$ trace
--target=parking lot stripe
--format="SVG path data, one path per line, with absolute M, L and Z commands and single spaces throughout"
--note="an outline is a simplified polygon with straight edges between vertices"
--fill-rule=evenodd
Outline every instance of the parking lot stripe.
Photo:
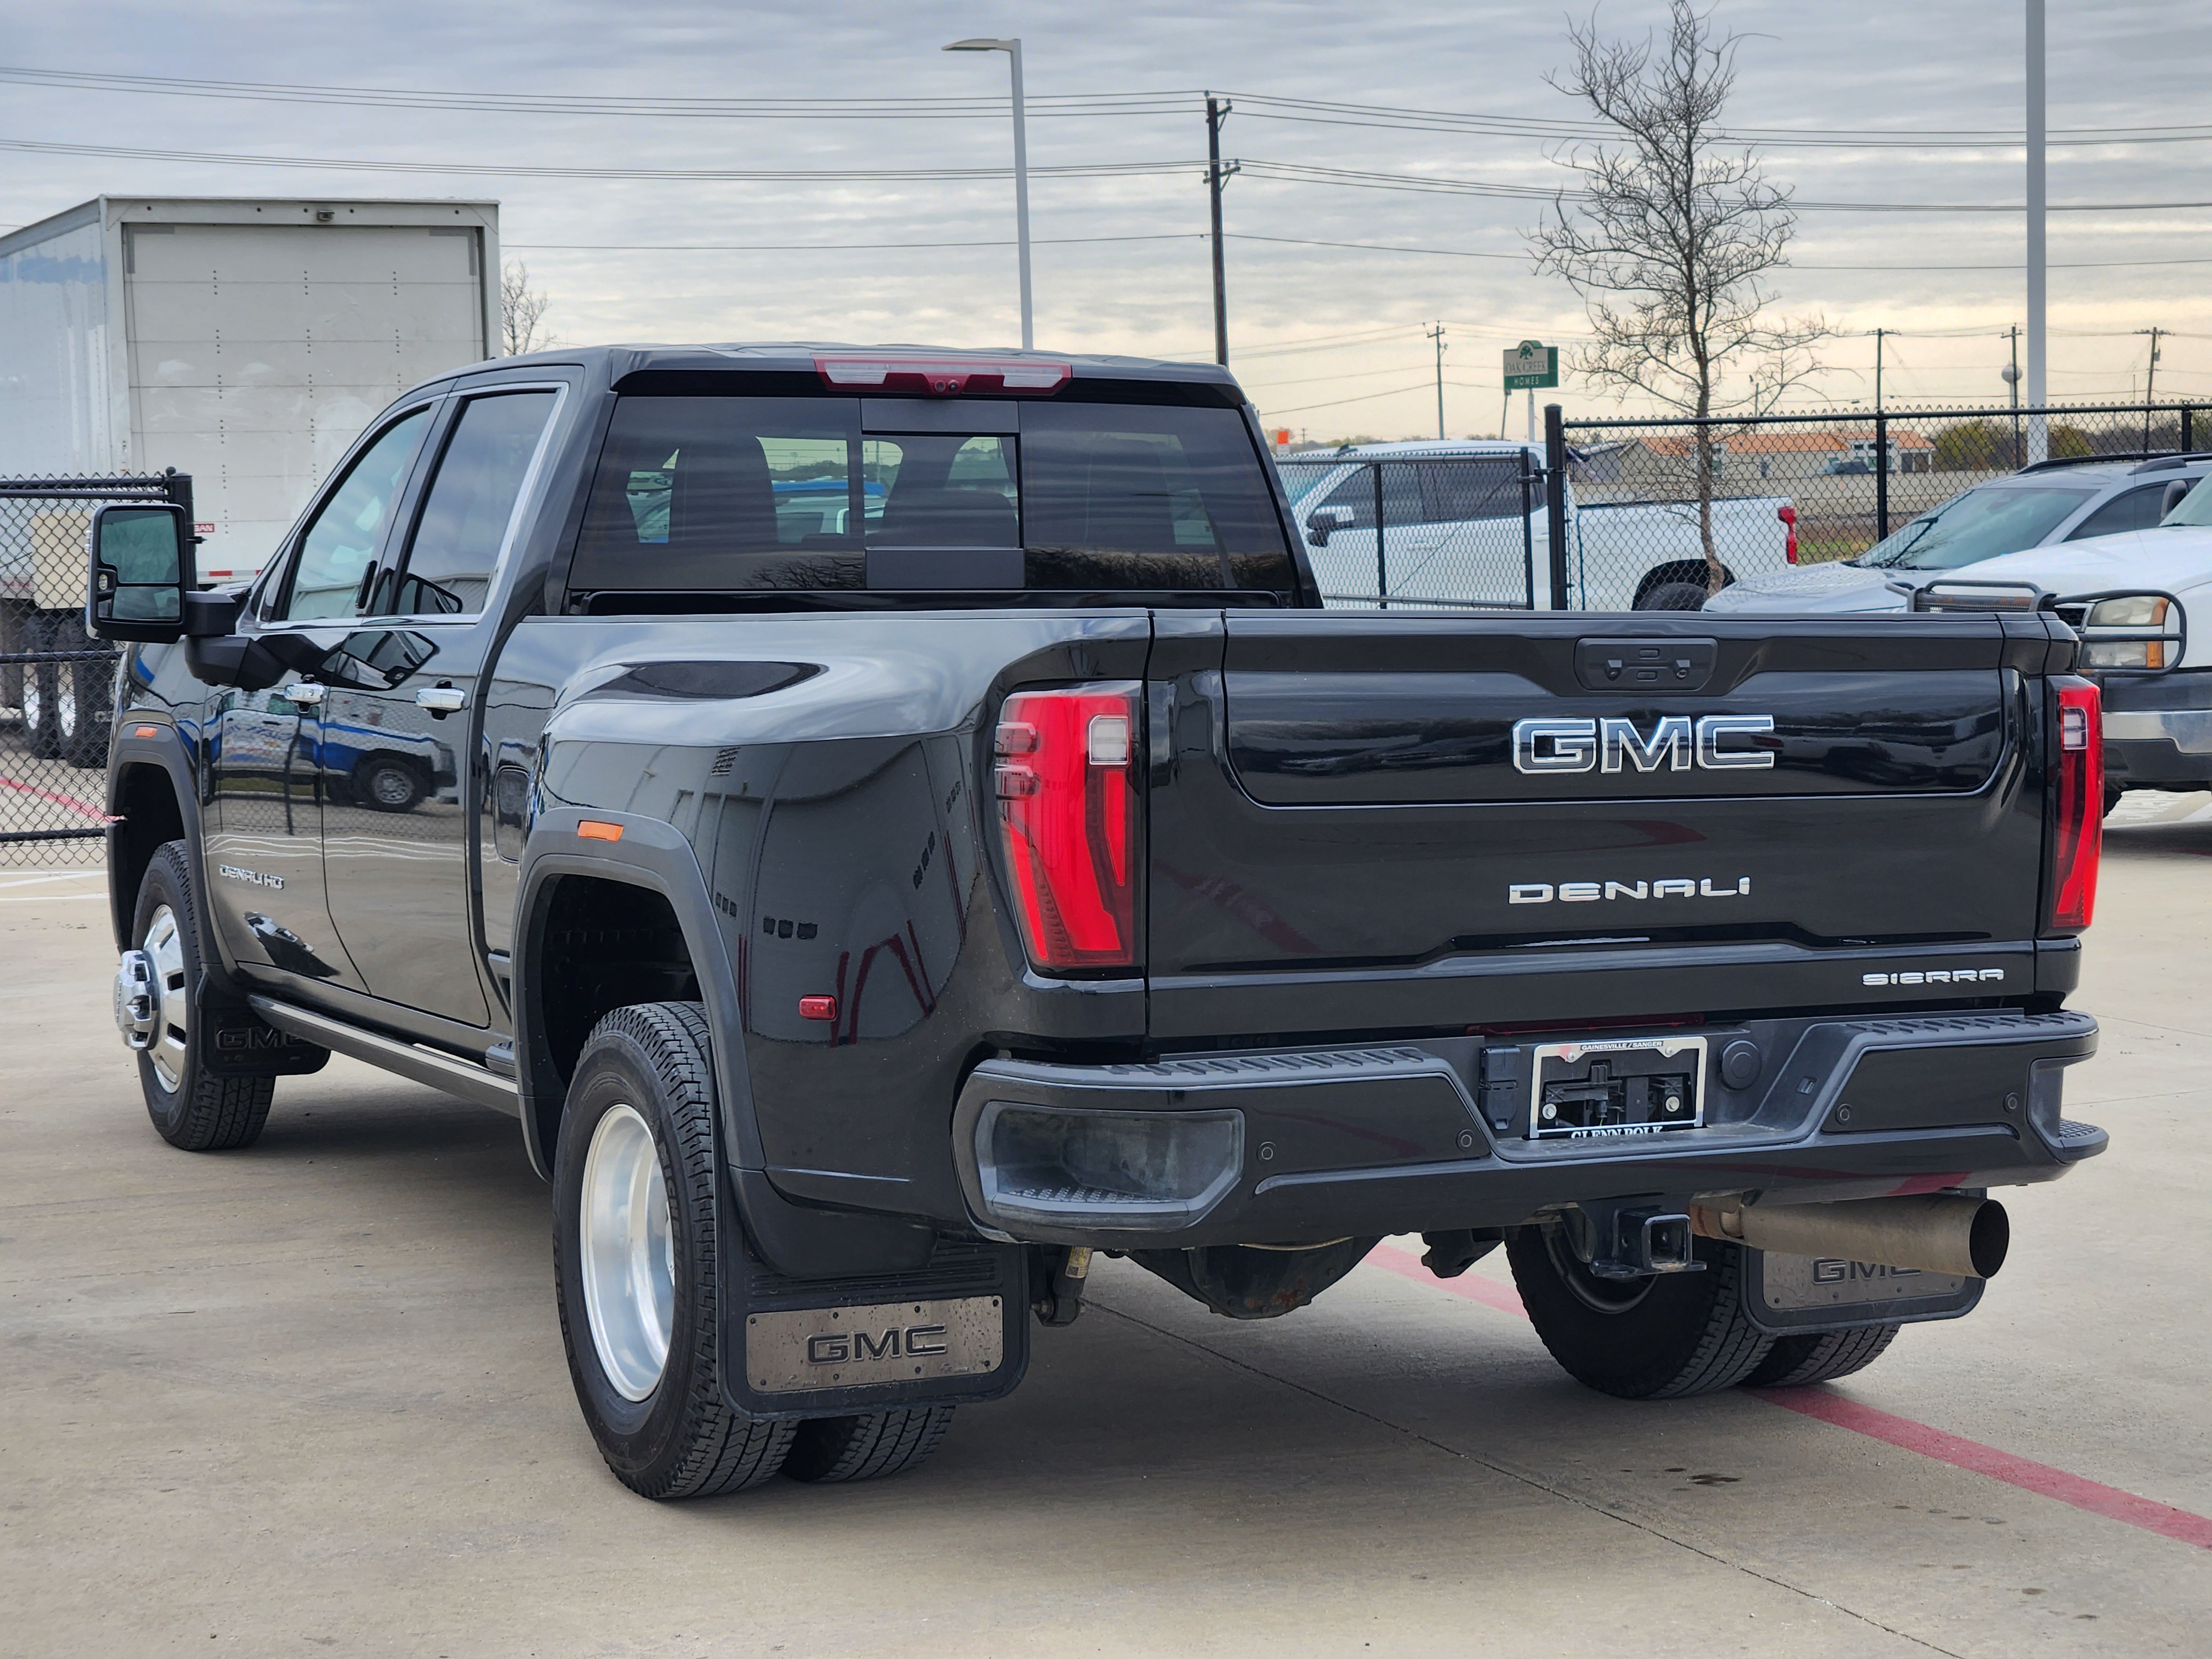
M 2113 1520 L 2203 1548 L 2212 1549 L 2212 1519 L 2168 1505 L 1866 1405 L 1823 1389 L 1742 1389 L 1746 1395 Z M 1527 1311 L 1513 1287 L 1474 1273 L 1447 1280 L 1436 1279 L 1415 1256 L 1384 1244 L 1366 1259 L 1387 1272 L 1525 1319 Z
M 51 791 L 0 775 L 0 787 L 33 796 L 103 823 L 112 821 L 104 810 L 72 796 Z

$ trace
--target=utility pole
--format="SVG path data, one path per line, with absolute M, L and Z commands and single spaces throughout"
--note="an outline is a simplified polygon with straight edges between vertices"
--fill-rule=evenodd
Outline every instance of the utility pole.
M 1442 368 L 1442 360 L 1444 350 L 1444 327 L 1440 319 L 1432 329 L 1424 331 L 1425 336 L 1435 342 L 1437 427 L 1439 441 L 1446 437 Z
M 1882 407 L 1883 340 L 1887 331 L 1878 326 L 1873 332 L 1876 348 L 1876 359 L 1875 368 L 1874 405 L 1878 414 Z
M 2156 369 L 2160 358 L 2160 337 L 2164 330 L 2154 326 L 2147 331 L 2150 342 L 2145 392 L 2146 409 L 2144 447 L 2147 453 L 2152 447 L 2152 407 L 2154 403 L 2154 384 Z
M 2027 399 L 2030 410 L 2027 428 L 2027 461 L 2032 465 L 2048 459 L 2047 417 L 2040 412 L 2046 406 L 2046 304 L 2045 42 L 2045 0 L 2027 0 Z
M 1225 276 L 1223 233 L 1222 191 L 1227 178 L 1238 170 L 1235 162 L 1224 167 L 1220 158 L 1219 136 L 1222 121 L 1231 112 L 1231 102 L 1208 94 L 1206 102 L 1208 143 L 1207 179 L 1210 198 L 1212 288 L 1217 364 L 1227 365 L 1228 358 L 1225 307 Z

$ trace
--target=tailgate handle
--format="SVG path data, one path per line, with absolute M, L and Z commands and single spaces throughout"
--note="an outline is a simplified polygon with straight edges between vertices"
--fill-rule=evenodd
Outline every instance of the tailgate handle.
M 1605 692 L 1624 690 L 1692 693 L 1704 690 L 1714 673 L 1717 653 L 1716 639 L 1626 638 L 1585 638 L 1576 642 L 1577 680 L 1585 690 Z

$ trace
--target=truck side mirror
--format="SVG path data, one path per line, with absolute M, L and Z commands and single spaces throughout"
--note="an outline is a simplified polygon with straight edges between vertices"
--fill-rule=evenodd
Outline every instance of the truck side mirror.
M 1308 539 L 1315 546 L 1325 548 L 1333 532 L 1352 527 L 1353 516 L 1350 510 L 1343 507 L 1325 507 L 1316 509 L 1309 518 L 1306 524 Z
M 167 643 L 183 637 L 191 539 L 182 507 L 173 503 L 145 504 L 110 503 L 94 510 L 89 536 L 89 569 L 85 625 L 88 633 L 102 639 Z
M 2195 480 L 2179 479 L 2167 483 L 2162 495 L 2160 515 L 2161 520 L 2169 515 L 2190 492 Z

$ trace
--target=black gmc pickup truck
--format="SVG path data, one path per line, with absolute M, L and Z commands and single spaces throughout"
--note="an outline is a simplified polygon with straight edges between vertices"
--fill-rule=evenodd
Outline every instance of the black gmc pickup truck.
M 957 1405 L 1001 1397 L 1024 1376 L 1032 1329 L 1074 1319 L 1095 1253 L 1124 1255 L 1231 1318 L 1296 1310 L 1390 1235 L 1420 1232 L 1440 1276 L 1502 1244 L 1540 1335 L 1576 1378 L 1630 1398 L 1829 1379 L 1866 1364 L 1905 1323 L 1966 1312 L 2003 1256 L 2006 1220 L 1985 1189 L 2059 1176 L 2106 1138 L 2060 1115 L 2062 1069 L 2094 1052 L 2095 1023 L 2069 1010 L 2099 857 L 2099 706 L 2064 624 L 2034 612 L 1820 618 L 1325 610 L 1251 410 L 1226 371 L 1129 360 L 780 345 L 572 351 L 493 362 L 410 392 L 370 426 L 250 590 L 192 592 L 187 526 L 165 507 L 106 507 L 94 528 L 88 626 L 128 641 L 109 775 L 117 1013 L 157 1130 L 197 1152 L 250 1144 L 283 1077 L 343 1054 L 510 1113 L 554 1196 L 557 1298 L 579 1402 L 615 1474 L 654 1498 L 892 1473 L 928 1455 Z

